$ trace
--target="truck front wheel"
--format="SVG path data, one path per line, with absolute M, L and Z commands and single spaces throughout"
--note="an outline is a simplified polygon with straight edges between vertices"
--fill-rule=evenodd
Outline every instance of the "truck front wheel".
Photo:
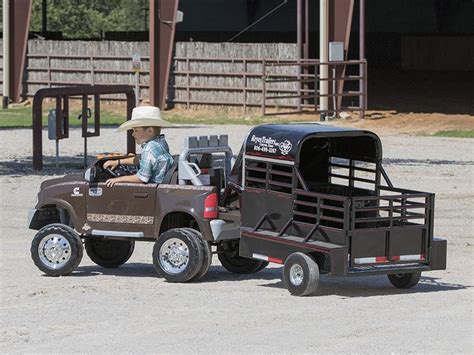
M 319 282 L 319 268 L 315 260 L 310 256 L 300 252 L 296 252 L 288 256 L 284 264 L 283 277 L 284 283 L 291 294 L 297 296 L 305 296 L 314 295 L 317 290 Z
M 94 263 L 105 268 L 115 268 L 125 263 L 131 256 L 134 250 L 135 243 L 132 239 L 116 240 L 101 238 L 89 238 L 85 240 L 85 249 L 87 254 Z
M 392 285 L 396 287 L 397 288 L 408 289 L 413 287 L 417 285 L 419 281 L 421 276 L 421 272 L 417 272 L 413 273 L 397 274 L 392 274 L 388 275 L 388 278 Z
M 161 234 L 155 243 L 153 250 L 153 263 L 157 273 L 169 282 L 186 282 L 192 279 L 203 269 L 204 257 L 203 245 L 195 233 L 190 233 L 183 228 L 176 228 L 167 231 Z
M 31 249 L 31 255 L 34 262 L 37 267 L 46 274 L 50 276 L 61 276 L 70 274 L 78 267 L 83 255 L 83 249 L 82 242 L 79 236 L 71 227 L 61 224 L 50 224 L 41 228 L 32 240 Z

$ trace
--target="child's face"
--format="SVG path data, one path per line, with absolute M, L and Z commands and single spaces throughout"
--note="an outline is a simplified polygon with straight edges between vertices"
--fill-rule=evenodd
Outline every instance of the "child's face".
M 138 145 L 142 144 L 154 137 L 155 133 L 153 129 L 149 127 L 145 129 L 142 127 L 136 127 L 138 128 L 133 128 L 132 136 L 133 136 L 135 140 Z

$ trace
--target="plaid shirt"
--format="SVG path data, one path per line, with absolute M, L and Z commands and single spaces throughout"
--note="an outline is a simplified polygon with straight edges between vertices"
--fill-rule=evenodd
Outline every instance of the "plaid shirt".
M 162 182 L 167 171 L 171 166 L 173 162 L 173 159 L 169 152 L 169 148 L 164 136 L 164 134 L 153 138 L 147 142 L 141 145 L 142 149 L 139 164 L 139 168 L 137 175 L 142 182 L 147 183 L 160 183 Z

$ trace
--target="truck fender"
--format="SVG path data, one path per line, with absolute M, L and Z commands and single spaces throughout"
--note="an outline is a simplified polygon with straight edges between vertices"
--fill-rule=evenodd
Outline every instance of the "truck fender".
M 44 209 L 52 208 L 52 207 L 57 209 L 60 214 L 61 212 L 59 208 L 64 209 L 69 215 L 72 221 L 74 228 L 77 229 L 78 223 L 73 207 L 67 202 L 63 200 L 55 199 L 50 199 L 46 201 L 40 206 L 37 206 L 36 210 L 33 215 L 28 219 L 30 219 L 29 228 L 32 229 L 39 229 L 46 225 L 41 222 L 41 210 Z
M 188 217 L 196 222 L 200 231 L 206 240 L 210 232 L 209 223 L 201 217 L 197 216 L 192 210 L 182 209 L 176 209 L 167 213 L 158 221 L 156 225 L 155 234 L 157 237 L 161 234 L 160 232 L 162 228 L 163 223 L 170 215 L 175 214 L 182 214 Z M 184 227 L 185 226 L 180 226 L 171 226 L 174 228 Z

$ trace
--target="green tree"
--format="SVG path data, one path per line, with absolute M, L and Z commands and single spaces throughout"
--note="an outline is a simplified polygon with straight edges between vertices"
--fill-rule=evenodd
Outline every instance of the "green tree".
M 148 23 L 146 17 L 148 14 L 148 0 L 47 0 L 47 30 L 62 32 L 64 38 L 100 38 L 105 31 L 141 31 L 149 29 L 144 25 Z M 33 0 L 30 28 L 31 31 L 40 32 L 42 24 L 42 0 Z

